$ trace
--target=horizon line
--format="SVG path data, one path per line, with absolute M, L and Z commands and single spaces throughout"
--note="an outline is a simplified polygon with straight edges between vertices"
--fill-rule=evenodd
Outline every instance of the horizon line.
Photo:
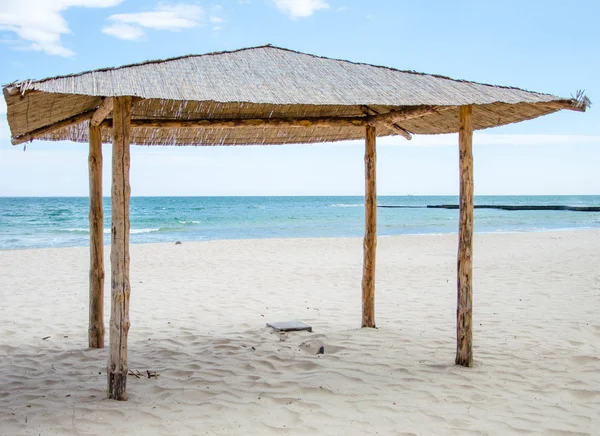
M 265 194 L 261 195 L 259 194 L 247 195 L 243 194 L 235 195 L 212 195 L 133 195 L 129 198 L 168 198 L 172 197 L 187 198 L 235 198 L 280 197 L 342 197 L 364 197 L 364 194 L 283 194 L 275 195 Z M 559 197 L 566 197 L 571 196 L 586 197 L 600 196 L 600 194 L 577 194 L 574 193 L 570 194 L 475 194 L 474 197 L 544 197 L 548 196 Z M 89 195 L 0 195 L 0 198 L 89 198 Z M 459 194 L 378 194 L 377 197 L 459 197 Z M 102 199 L 111 199 L 110 195 L 103 195 Z

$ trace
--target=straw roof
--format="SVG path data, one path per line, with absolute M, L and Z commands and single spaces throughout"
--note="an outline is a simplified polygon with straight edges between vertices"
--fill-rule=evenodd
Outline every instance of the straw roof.
M 3 88 L 8 109 L 7 114 L 14 143 L 31 139 L 88 141 L 88 127 L 91 116 L 106 97 L 135 96 L 132 112 L 133 125 L 131 143 L 152 145 L 224 145 L 304 143 L 364 138 L 364 122 L 382 119 L 377 125 L 377 136 L 450 133 L 458 130 L 458 105 L 473 105 L 473 127 L 479 129 L 523 121 L 564 109 L 585 110 L 585 101 L 505 87 L 455 80 L 445 77 L 320 57 L 271 46 L 263 46 L 232 51 L 180 57 L 39 80 L 14 83 Z M 160 119 L 172 128 L 156 128 L 147 122 Z M 190 126 L 173 128 L 176 120 L 190 120 Z M 232 129 L 233 120 L 255 120 Z M 294 122 L 264 124 L 258 121 L 280 119 Z M 103 139 L 110 142 L 111 128 L 104 128 Z M 346 122 L 321 122 L 324 117 L 328 120 L 339 119 Z M 110 114 L 104 124 L 110 127 Z M 56 123 L 63 127 L 50 129 Z M 214 120 L 226 120 L 218 125 Z

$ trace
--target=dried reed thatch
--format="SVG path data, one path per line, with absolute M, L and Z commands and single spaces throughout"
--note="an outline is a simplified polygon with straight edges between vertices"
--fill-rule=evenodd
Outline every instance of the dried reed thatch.
M 14 144 L 34 139 L 88 141 L 88 123 L 105 98 L 120 96 L 137 96 L 132 112 L 132 143 L 152 145 L 224 145 L 304 143 L 364 138 L 364 124 L 377 122 L 377 136 L 450 133 L 458 130 L 459 105 L 473 105 L 473 123 L 475 130 L 522 121 L 564 109 L 584 110 L 587 102 L 584 98 L 565 98 L 508 87 L 501 87 L 382 67 L 314 56 L 271 46 L 262 46 L 234 51 L 181 57 L 34 81 L 26 81 L 7 85 L 3 89 L 8 108 L 8 118 Z M 111 129 L 102 129 L 103 141 L 110 141 Z M 102 125 L 111 126 L 110 115 Z

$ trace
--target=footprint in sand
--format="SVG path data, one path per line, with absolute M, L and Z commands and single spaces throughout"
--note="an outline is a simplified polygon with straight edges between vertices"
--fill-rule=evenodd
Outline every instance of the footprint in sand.
M 594 356 L 586 355 L 577 355 L 579 356 L 575 356 L 571 357 L 571 360 L 575 363 L 579 365 L 582 365 L 593 364 L 599 361 L 600 361 L 600 358 Z
M 600 391 L 581 389 L 569 389 L 568 392 L 576 398 L 579 399 L 583 400 L 587 400 L 600 396 Z
M 342 347 L 331 345 L 326 344 L 319 340 L 310 340 L 300 344 L 300 349 L 308 354 L 314 354 L 312 355 L 323 354 L 334 354 L 338 352 L 344 348 Z

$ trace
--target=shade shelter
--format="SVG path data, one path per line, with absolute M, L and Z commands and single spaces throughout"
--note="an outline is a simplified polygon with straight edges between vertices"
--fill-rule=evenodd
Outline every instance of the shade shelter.
M 104 279 L 103 251 L 102 168 L 101 143 L 112 141 L 111 293 L 110 348 L 107 372 L 109 398 L 126 400 L 127 356 L 127 338 L 129 327 L 129 262 L 130 144 L 151 145 L 262 145 L 323 142 L 365 138 L 365 227 L 362 290 L 362 327 L 375 327 L 374 305 L 376 249 L 376 136 L 398 135 L 410 140 L 413 134 L 459 133 L 460 190 L 460 213 L 457 270 L 457 364 L 472 366 L 472 338 L 473 130 L 523 121 L 565 109 L 584 111 L 588 102 L 585 97 L 565 98 L 513 88 L 454 80 L 450 78 L 320 57 L 271 46 L 262 46 L 241 50 L 180 57 L 33 81 L 18 82 L 3 87 L 13 145 L 33 140 L 69 140 L 89 143 L 90 199 L 90 312 L 89 347 L 104 347 L 103 299 Z

